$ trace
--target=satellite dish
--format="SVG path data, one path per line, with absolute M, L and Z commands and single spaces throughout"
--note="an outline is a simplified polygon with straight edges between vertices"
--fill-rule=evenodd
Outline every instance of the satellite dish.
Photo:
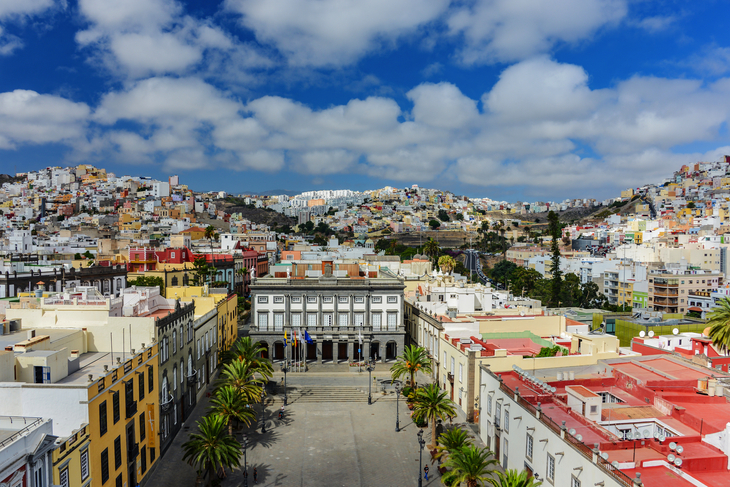
M 677 467 L 681 467 L 681 466 L 683 462 L 681 458 L 675 458 L 674 463 Z
M 666 438 L 663 434 L 659 436 L 659 442 L 661 443 L 666 440 Z
M 676 452 L 678 454 L 682 454 L 684 450 L 684 449 L 681 445 L 677 445 Z
M 609 456 L 608 453 L 604 452 L 602 452 L 600 456 L 605 460 L 608 460 Z
M 520 316 L 525 316 L 525 314 L 524 310 L 520 310 Z
M 671 454 L 670 453 L 667 457 L 667 459 L 669 462 L 670 463 L 674 462 L 675 458 L 676 458 L 675 455 Z
M 669 445 L 669 447 L 673 452 L 676 449 L 677 445 L 675 442 L 671 442 Z
M 573 428 L 572 427 L 569 431 L 570 435 L 575 436 L 576 432 L 577 431 Z
M 653 331 L 649 331 L 648 335 L 650 336 L 648 337 L 653 337 L 654 335 L 654 331 L 652 330 Z
M 551 390 L 552 393 L 555 393 L 557 391 L 556 387 L 552 387 Z
M 650 438 L 650 431 L 645 429 L 642 433 L 643 433 L 643 438 Z
M 641 330 L 643 331 L 640 331 L 639 335 L 641 338 L 645 337 L 646 334 L 645 331 Z
M 630 431 L 629 430 L 626 434 L 626 438 L 628 439 L 632 439 L 633 437 L 633 433 Z
M 674 328 L 673 331 L 672 329 L 673 335 L 677 335 L 679 332 L 678 328 Z
M 582 442 L 583 438 L 581 434 L 578 434 L 576 437 L 577 440 Z
M 613 461 L 611 464 L 614 468 L 619 469 L 619 462 L 617 461 Z

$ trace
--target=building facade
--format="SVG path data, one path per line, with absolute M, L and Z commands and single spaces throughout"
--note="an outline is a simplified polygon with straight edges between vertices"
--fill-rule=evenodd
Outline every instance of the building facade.
M 285 331 L 289 337 L 293 331 L 303 335 L 305 330 L 311 339 L 302 352 L 306 361 L 321 363 L 325 362 L 335 364 L 346 361 L 371 360 L 381 361 L 394 360 L 403 350 L 405 338 L 403 292 L 405 287 L 402 281 L 395 277 L 352 278 L 348 277 L 332 277 L 326 270 L 321 277 L 307 277 L 294 279 L 269 277 L 257 279 L 251 286 L 252 294 L 252 322 L 250 335 L 254 341 L 260 342 L 268 349 L 269 358 L 276 360 L 285 360 Z

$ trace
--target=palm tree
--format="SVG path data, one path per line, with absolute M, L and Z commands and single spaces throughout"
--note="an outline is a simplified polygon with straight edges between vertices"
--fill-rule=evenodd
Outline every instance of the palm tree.
M 262 379 L 266 380 L 270 379 L 273 374 L 273 367 L 270 360 L 262 357 L 262 353 L 267 350 L 259 344 L 254 342 L 251 337 L 246 336 L 239 339 L 232 348 L 231 352 L 232 358 L 248 363 L 254 375 L 258 375 Z
M 493 454 L 485 449 L 481 449 L 473 445 L 469 445 L 452 453 L 444 465 L 448 470 L 442 477 L 443 482 L 449 485 L 458 485 L 465 481 L 467 487 L 476 487 L 481 483 L 491 481 L 492 466 L 498 463 L 495 459 L 489 457 Z
M 439 244 L 433 238 L 429 238 L 429 239 L 424 245 L 423 249 L 424 253 L 430 257 L 435 260 L 435 259 L 439 254 L 441 250 Z
M 436 443 L 436 426 L 438 419 L 442 420 L 448 417 L 456 415 L 454 403 L 447 396 L 447 392 L 440 390 L 438 384 L 433 383 L 415 391 L 413 403 L 414 405 L 412 418 L 416 421 L 424 419 L 432 421 L 432 443 Z
M 438 444 L 436 448 L 437 452 L 434 458 L 441 460 L 448 458 L 450 454 L 467 446 L 471 445 L 471 440 L 466 431 L 460 428 L 454 428 L 441 434 L 438 439 Z
M 443 255 L 438 259 L 438 263 L 439 267 L 445 274 L 449 274 L 454 269 L 456 262 L 454 258 L 448 255 Z
M 234 438 L 226 433 L 226 421 L 222 416 L 216 415 L 202 417 L 204 418 L 197 422 L 199 433 L 191 434 L 189 440 L 182 445 L 184 453 L 183 460 L 196 467 L 198 476 L 196 484 L 202 483 L 203 474 L 207 471 L 211 479 L 217 469 L 226 467 L 233 468 L 239 465 L 240 445 Z
M 503 473 L 495 470 L 497 477 L 489 479 L 486 480 L 495 487 L 539 487 L 543 483 L 529 476 L 527 471 L 523 470 L 522 472 L 513 469 L 509 469 Z
M 255 414 L 252 408 L 248 407 L 249 403 L 239 390 L 230 385 L 226 385 L 218 389 L 211 400 L 212 407 L 211 408 L 214 415 L 218 415 L 224 418 L 229 428 L 229 434 L 233 435 L 233 421 L 240 421 L 248 426 L 255 418 Z
M 396 362 L 391 368 L 392 379 L 393 381 L 405 375 L 410 374 L 410 386 L 415 388 L 415 376 L 418 371 L 428 373 L 432 373 L 432 363 L 425 348 L 411 345 L 406 347 Z
M 725 354 L 730 348 L 730 299 L 723 298 L 718 301 L 718 307 L 707 316 L 708 320 L 707 324 L 710 328 L 709 337 L 713 340 L 713 344 L 719 347 Z
M 224 365 L 222 373 L 222 387 L 230 386 L 237 390 L 246 401 L 256 402 L 261 398 L 263 391 L 262 384 L 265 380 L 255 376 L 250 364 L 241 360 L 235 360 L 228 364 Z

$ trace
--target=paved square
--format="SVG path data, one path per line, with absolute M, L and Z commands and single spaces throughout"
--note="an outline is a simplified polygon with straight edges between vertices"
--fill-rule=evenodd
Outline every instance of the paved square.
M 401 397 L 399 404 L 401 432 L 395 432 L 396 403 L 392 395 L 383 397 L 380 392 L 373 394 L 374 404 L 367 405 L 367 376 L 318 377 L 304 374 L 298 378 L 289 376 L 290 404 L 285 408 L 284 420 L 278 420 L 278 411 L 282 404 L 280 396 L 270 395 L 267 399 L 266 417 L 267 433 L 261 434 L 260 421 L 255 429 L 247 428 L 245 432 L 249 444 L 246 456 L 248 468 L 248 485 L 253 486 L 253 467 L 257 468 L 259 486 L 299 486 L 303 487 L 342 486 L 350 487 L 391 486 L 417 486 L 419 471 L 418 428 L 411 422 L 410 413 Z M 157 466 L 149 485 L 169 487 L 192 487 L 195 483 L 195 471 L 181 461 L 182 453 L 180 447 L 194 428 L 192 422 L 190 430 L 181 432 L 168 453 Z M 227 475 L 221 482 L 222 487 L 239 487 L 243 485 L 243 457 L 242 466 Z M 428 461 L 431 479 L 423 482 L 424 486 L 442 486 L 435 464 L 431 464 L 429 452 L 424 448 L 423 455 L 424 466 Z M 332 392 L 337 386 L 350 387 L 351 393 L 338 394 Z M 203 414 L 208 404 L 200 404 L 195 416 Z M 430 428 L 424 428 L 424 439 L 430 444 Z M 299 392 L 319 389 L 320 396 Z M 244 432 L 236 432 L 237 439 L 241 439 Z M 362 392 L 351 392 L 358 387 Z M 333 401 L 327 401 L 329 393 Z M 475 436 L 469 427 L 469 434 Z

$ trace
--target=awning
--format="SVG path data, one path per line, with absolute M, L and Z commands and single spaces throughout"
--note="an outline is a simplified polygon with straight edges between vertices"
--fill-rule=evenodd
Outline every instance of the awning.
M 703 311 L 702 308 L 698 307 L 690 307 L 689 306 L 688 311 L 702 312 Z

